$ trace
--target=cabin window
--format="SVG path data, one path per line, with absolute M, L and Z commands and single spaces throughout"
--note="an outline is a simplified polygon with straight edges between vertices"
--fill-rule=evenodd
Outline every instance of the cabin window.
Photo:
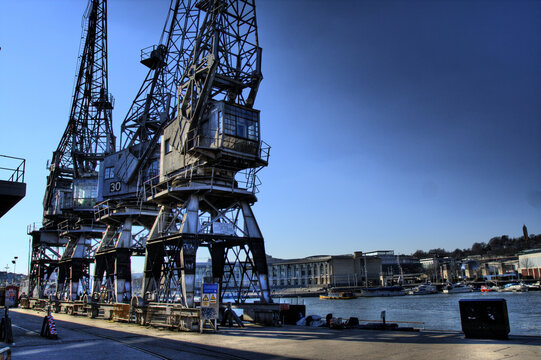
M 114 178 L 114 167 L 106 167 L 104 171 L 104 175 L 105 179 L 106 180 Z
M 220 115 L 221 123 L 220 130 L 225 134 L 255 141 L 259 141 L 259 112 L 234 106 L 225 106 L 225 113 Z
M 246 124 L 246 119 L 241 118 L 237 118 L 237 122 L 236 123 L 237 127 L 236 132 L 236 136 L 240 137 L 245 138 L 247 137 Z
M 235 136 L 236 136 L 236 127 L 235 125 L 236 123 L 234 119 L 227 117 L 224 120 L 224 124 L 223 128 L 224 134 Z

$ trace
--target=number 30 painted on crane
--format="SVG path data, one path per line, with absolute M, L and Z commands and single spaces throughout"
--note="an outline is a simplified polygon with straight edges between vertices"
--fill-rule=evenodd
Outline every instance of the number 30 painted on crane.
M 119 181 L 115 182 L 111 182 L 110 185 L 110 192 L 119 192 L 121 189 L 121 182 Z

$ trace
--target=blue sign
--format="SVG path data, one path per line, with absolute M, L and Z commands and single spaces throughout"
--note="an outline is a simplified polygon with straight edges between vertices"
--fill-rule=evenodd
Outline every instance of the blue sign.
M 203 293 L 210 294 L 214 293 L 215 294 L 219 293 L 218 292 L 218 284 L 203 284 Z

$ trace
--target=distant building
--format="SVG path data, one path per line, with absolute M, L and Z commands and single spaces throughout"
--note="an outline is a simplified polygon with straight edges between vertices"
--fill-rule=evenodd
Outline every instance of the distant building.
M 360 286 L 366 283 L 371 284 L 378 283 L 381 266 L 381 259 L 374 256 L 366 256 L 361 252 L 355 252 L 354 254 L 342 255 L 320 255 L 297 259 L 276 259 L 273 263 L 269 265 L 269 280 L 272 288 L 293 287 L 312 287 L 347 286 Z
M 381 259 L 380 281 L 381 285 L 390 285 L 398 283 L 404 283 L 408 281 L 418 281 L 422 268 L 418 259 L 410 255 L 395 255 L 394 250 L 380 250 L 376 251 L 368 252 L 362 254 L 369 257 L 375 257 Z
M 442 259 L 440 259 L 440 270 L 439 274 L 442 280 L 446 282 L 454 283 L 460 280 L 461 276 L 460 267 L 455 259 L 451 257 L 445 257 Z
M 374 286 L 387 285 L 402 281 L 414 272 L 415 277 L 419 277 L 421 270 L 418 259 L 408 255 L 395 255 L 393 250 L 382 250 L 363 253 L 359 251 L 352 254 L 340 255 L 318 255 L 294 259 L 281 259 L 267 256 L 269 282 L 271 289 L 302 287 L 312 287 L 316 288 L 348 286 Z M 196 266 L 196 290 L 205 277 L 212 277 L 212 264 L 210 259 L 205 262 L 198 262 Z M 250 275 L 241 280 L 242 271 L 238 268 L 234 268 L 232 277 L 229 282 L 231 287 L 238 286 L 242 280 L 244 285 L 248 285 Z
M 541 249 L 533 249 L 519 252 L 518 257 L 518 269 L 520 273 L 524 277 L 528 277 L 539 280 L 541 279 Z
M 374 286 L 385 285 L 402 281 L 404 275 L 420 271 L 419 260 L 407 255 L 395 255 L 393 250 L 380 250 L 369 252 L 357 252 L 345 255 L 320 255 L 297 259 L 275 259 L 269 266 L 269 279 L 272 287 L 276 288 L 289 287 L 328 287 L 351 286 Z
M 486 259 L 481 262 L 481 275 L 488 279 L 502 275 L 516 275 L 518 268 L 518 259 L 515 255 L 515 257 L 508 257 L 490 258 Z
M 496 280 L 517 277 L 518 269 L 518 258 L 515 256 L 485 256 L 475 255 L 462 260 L 461 268 L 465 278 L 470 280 L 479 279 Z
M 461 269 L 465 280 L 466 279 L 474 279 L 479 277 L 480 275 L 480 265 L 478 260 L 476 259 L 469 258 L 462 260 L 462 262 Z
M 440 281 L 453 283 L 459 280 L 462 276 L 459 264 L 457 262 L 455 258 L 449 257 L 444 257 L 440 258 L 435 256 L 433 257 L 420 259 L 420 263 L 430 280 L 434 282 L 440 282 Z

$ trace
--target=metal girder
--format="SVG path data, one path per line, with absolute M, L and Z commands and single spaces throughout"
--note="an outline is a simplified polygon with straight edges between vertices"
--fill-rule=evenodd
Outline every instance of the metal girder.
M 156 218 L 156 227 L 147 241 L 143 285 L 143 294 L 148 301 L 178 302 L 188 307 L 193 307 L 194 285 L 196 269 L 196 252 L 199 247 L 208 247 L 212 261 L 213 276 L 221 285 L 221 299 L 232 298 L 237 302 L 244 302 L 248 296 L 256 296 L 266 302 L 272 302 L 268 285 L 268 273 L 263 240 L 249 204 L 241 201 L 225 209 L 216 209 L 204 195 L 192 194 L 188 203 L 173 214 L 173 209 L 162 208 L 161 217 Z M 165 227 L 158 226 L 166 216 L 170 219 Z M 205 204 L 204 208 L 217 210 L 202 211 L 200 204 Z
M 121 149 L 129 148 L 136 144 L 149 144 L 142 152 L 146 151 L 157 142 L 164 124 L 175 117 L 177 100 L 176 95 L 182 73 L 187 66 L 197 32 L 199 19 L 199 10 L 194 7 L 196 0 L 171 0 L 168 15 L 160 40 L 160 44 L 149 51 L 142 50 L 142 63 L 146 64 L 150 69 L 129 110 L 121 126 Z M 144 157 L 140 154 L 139 158 Z
M 58 267 L 56 297 L 62 300 L 77 300 L 84 294 L 90 293 L 90 264 L 94 263 L 94 258 L 97 247 L 98 239 L 103 233 L 105 228 L 100 226 L 88 225 L 78 223 L 63 229 L 60 236 L 68 239 L 66 247 L 58 263 Z
M 108 302 L 129 302 L 132 296 L 131 277 L 131 255 L 143 255 L 147 236 L 149 219 L 155 217 L 157 213 L 147 210 L 143 213 L 138 209 L 121 206 L 117 208 L 113 207 L 114 212 L 107 215 L 109 224 L 101 240 L 95 255 L 95 263 L 92 294 L 93 301 Z

